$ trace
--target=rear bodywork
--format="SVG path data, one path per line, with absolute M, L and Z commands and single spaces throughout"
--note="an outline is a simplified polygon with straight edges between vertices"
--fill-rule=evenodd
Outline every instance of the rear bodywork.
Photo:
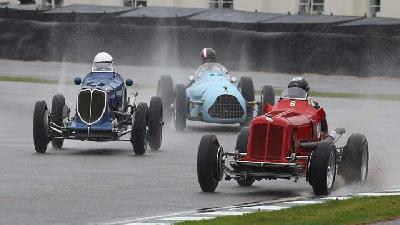
M 190 120 L 201 121 L 211 123 L 231 124 L 240 123 L 244 123 L 247 119 L 247 104 L 237 86 L 231 83 L 230 79 L 225 75 L 221 73 L 212 71 L 205 71 L 202 76 L 197 78 L 194 83 L 189 86 L 186 91 L 186 95 L 188 99 L 187 110 L 187 118 Z

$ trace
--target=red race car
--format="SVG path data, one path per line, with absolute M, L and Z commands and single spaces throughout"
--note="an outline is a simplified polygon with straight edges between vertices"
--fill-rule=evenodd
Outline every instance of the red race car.
M 264 108 L 264 115 L 254 118 L 249 128 L 243 128 L 237 138 L 235 153 L 225 153 L 215 135 L 203 135 L 198 148 L 197 167 L 198 181 L 203 192 L 214 192 L 219 182 L 225 176 L 226 180 L 235 179 L 240 186 L 251 186 L 256 180 L 269 179 L 289 179 L 293 178 L 295 182 L 300 178 L 305 177 L 312 187 L 315 195 L 326 195 L 330 194 L 337 174 L 342 176 L 347 184 L 356 183 L 366 183 L 368 171 L 368 161 L 369 155 L 367 138 L 362 134 L 352 134 L 347 141 L 346 145 L 338 148 L 335 144 L 345 132 L 345 128 L 339 128 L 329 132 L 326 117 L 325 111 L 311 103 L 306 91 L 297 87 L 290 87 L 283 92 L 278 102 L 274 106 L 266 104 Z

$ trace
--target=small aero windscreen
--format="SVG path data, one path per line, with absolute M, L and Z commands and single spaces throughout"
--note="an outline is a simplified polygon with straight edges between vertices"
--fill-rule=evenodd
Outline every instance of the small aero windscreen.
M 292 88 L 288 88 L 282 92 L 281 97 L 281 98 L 286 99 L 307 99 L 308 95 L 308 93 L 306 91 L 301 88 L 295 87 L 290 87 Z
M 202 77 L 205 74 L 209 73 L 213 73 L 223 75 L 224 75 L 228 72 L 219 64 L 215 63 L 207 63 L 205 64 L 204 64 L 198 69 L 196 73 L 197 77 L 198 78 Z

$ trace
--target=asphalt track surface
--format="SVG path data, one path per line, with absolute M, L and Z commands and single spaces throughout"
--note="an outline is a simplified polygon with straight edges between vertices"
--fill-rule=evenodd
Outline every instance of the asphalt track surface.
M 197 182 L 196 169 L 197 146 L 202 135 L 211 133 L 216 134 L 226 151 L 233 150 L 239 128 L 234 126 L 209 125 L 197 122 L 189 122 L 186 131 L 182 133 L 177 132 L 169 125 L 165 126 L 162 148 L 158 151 L 149 151 L 143 156 L 134 156 L 130 142 L 119 142 L 97 143 L 66 140 L 63 150 L 53 150 L 50 144 L 46 154 L 35 154 L 32 138 L 32 117 L 34 104 L 37 99 L 45 100 L 50 104 L 53 94 L 60 91 L 65 95 L 67 104 L 74 110 L 74 100 L 78 87 L 71 85 L 63 85 L 67 81 L 71 83 L 75 74 L 82 74 L 89 69 L 89 65 L 33 62 L 24 62 L 0 60 L 0 76 L 33 76 L 48 79 L 61 79 L 60 85 L 10 82 L 0 82 L 0 224 L 53 224 L 57 223 L 80 224 L 108 222 L 211 207 L 220 207 L 247 202 L 266 201 L 298 196 L 307 197 L 313 195 L 311 187 L 303 180 L 297 182 L 281 180 L 256 182 L 254 186 L 249 188 L 241 188 L 233 181 L 220 183 L 216 193 L 208 194 L 202 193 Z M 350 133 L 359 132 L 365 133 L 369 141 L 370 157 L 370 171 L 368 183 L 365 187 L 355 186 L 345 187 L 342 180 L 338 178 L 333 196 L 363 192 L 400 188 L 399 160 L 398 160 L 400 141 L 398 137 L 400 101 L 387 101 L 333 98 L 316 98 L 327 112 L 330 128 L 345 127 L 348 133 L 343 140 L 347 138 Z M 313 90 L 324 91 L 372 93 L 386 93 L 397 94 L 400 86 L 399 80 L 365 79 L 338 76 L 330 77 L 312 75 L 308 76 Z M 165 73 L 165 68 L 148 68 L 121 66 L 116 66 L 116 70 L 138 83 L 139 101 L 147 102 L 155 92 L 155 86 L 158 76 Z M 292 76 L 276 74 L 248 73 L 256 82 L 256 88 L 266 83 L 282 88 Z M 191 70 L 171 69 L 175 79 L 184 82 Z M 232 74 L 242 74 L 242 72 L 232 72 Z

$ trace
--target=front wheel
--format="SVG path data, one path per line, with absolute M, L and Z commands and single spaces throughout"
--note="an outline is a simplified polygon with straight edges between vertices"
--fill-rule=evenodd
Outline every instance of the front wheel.
M 150 101 L 149 114 L 149 120 L 148 124 L 149 130 L 149 145 L 151 149 L 152 150 L 159 150 L 161 146 L 162 140 L 162 136 L 163 114 L 163 110 L 162 101 L 160 97 L 152 97 Z
M 136 108 L 133 121 L 131 133 L 131 138 L 130 140 L 133 146 L 133 149 L 136 155 L 142 155 L 145 153 L 147 146 L 147 121 L 148 107 L 146 103 L 139 103 Z
M 238 178 L 237 182 L 239 186 L 244 187 L 248 187 L 252 186 L 255 181 L 255 179 L 254 178 L 250 178 L 246 179 L 243 178 L 239 179 Z
M 170 75 L 162 75 L 158 81 L 157 88 L 157 96 L 161 97 L 163 106 L 163 117 L 165 121 L 166 122 L 170 122 L 172 117 L 173 112 L 171 106 L 173 102 L 174 98 L 173 81 Z
M 183 131 L 186 126 L 186 121 L 187 105 L 186 88 L 185 86 L 181 84 L 177 84 L 175 88 L 175 95 L 174 110 L 175 108 L 174 117 L 174 121 L 175 129 L 178 131 Z
M 266 104 L 273 105 L 275 104 L 275 93 L 273 87 L 270 85 L 264 85 L 262 89 L 261 98 L 261 106 L 259 110 L 259 115 L 263 115 L 265 113 L 264 110 Z
M 325 141 L 321 141 L 313 152 L 310 161 L 309 175 L 310 183 L 313 188 L 314 194 L 318 196 L 321 195 L 329 195 L 332 189 L 335 180 L 336 172 L 336 151 L 335 147 L 332 142 Z
M 35 105 L 33 117 L 33 137 L 35 149 L 37 153 L 45 153 L 47 149 L 47 146 L 49 142 L 49 123 L 48 118 L 49 120 L 49 114 L 46 102 L 44 101 L 38 101 Z
M 361 134 L 352 134 L 349 138 L 346 145 L 344 153 L 344 157 L 345 159 L 341 166 L 342 174 L 346 184 L 350 184 L 357 183 L 365 184 L 367 180 L 368 172 L 368 162 L 369 160 L 368 143 L 365 135 Z
M 247 127 L 243 127 L 240 132 L 237 138 L 235 150 L 238 150 L 239 153 L 247 153 L 247 148 L 249 132 L 249 128 Z
M 223 152 L 221 148 L 215 135 L 204 135 L 201 139 L 198 149 L 197 162 L 197 169 L 198 181 L 203 192 L 214 192 L 219 182 L 222 178 L 223 174 L 222 161 Z
M 247 103 L 253 103 L 255 100 L 255 94 L 254 85 L 252 79 L 249 77 L 241 77 L 238 84 L 238 88 L 246 102 L 246 107 L 247 115 L 246 122 L 242 123 L 241 122 L 241 126 L 248 126 L 248 125 L 252 118 L 253 117 L 254 107 L 253 105 Z
M 53 122 L 57 125 L 61 127 L 62 126 L 63 118 L 63 111 L 65 104 L 65 99 L 63 95 L 61 94 L 58 94 L 54 95 L 52 100 L 51 117 Z M 63 145 L 64 141 L 64 140 L 62 137 L 52 138 L 51 142 L 54 149 L 61 149 Z

